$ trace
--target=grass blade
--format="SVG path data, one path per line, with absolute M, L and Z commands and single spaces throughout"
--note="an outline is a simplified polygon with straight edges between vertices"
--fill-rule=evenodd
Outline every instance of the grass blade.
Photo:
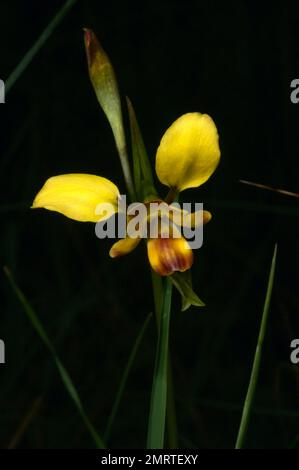
M 248 388 L 243 408 L 241 421 L 238 434 L 235 448 L 240 450 L 243 446 L 249 422 L 250 415 L 258 379 L 262 353 L 263 344 L 264 340 L 268 317 L 272 293 L 275 270 L 277 253 L 277 245 L 275 245 L 271 266 L 269 277 L 263 312 L 255 355 Z
M 164 293 L 163 304 L 161 314 L 159 333 L 153 381 L 151 399 L 149 418 L 147 442 L 147 449 L 162 449 L 164 446 L 165 422 L 166 415 L 167 393 L 168 374 L 169 330 L 171 307 L 172 284 L 169 278 L 166 278 L 164 288 Z
M 7 94 L 11 89 L 15 83 L 31 62 L 48 39 L 56 28 L 60 23 L 68 12 L 76 2 L 78 0 L 67 0 L 58 12 L 50 22 L 39 37 L 32 47 L 28 51 L 17 66 L 13 71 L 5 82 L 5 88 Z
M 15 449 L 25 433 L 31 422 L 39 411 L 41 407 L 42 403 L 42 397 L 37 397 L 39 398 L 35 399 L 30 408 L 23 418 L 22 418 L 21 422 L 13 436 L 8 446 L 8 449 Z
M 126 384 L 129 374 L 133 364 L 141 343 L 146 330 L 150 320 L 152 316 L 152 313 L 150 313 L 145 320 L 139 332 L 135 341 L 128 360 L 122 376 L 122 377 L 111 412 L 108 421 L 104 436 L 105 442 L 108 441 L 111 433 L 111 429 L 116 415 L 118 410 L 119 406 Z
M 13 290 L 28 317 L 42 340 L 51 353 L 54 361 L 60 374 L 63 383 L 65 387 L 76 407 L 97 447 L 98 448 L 105 448 L 105 445 L 102 439 L 97 432 L 86 414 L 82 405 L 80 398 L 71 378 L 58 357 L 53 346 L 44 329 L 36 313 L 15 282 L 11 273 L 7 267 L 4 267 L 4 271 Z
M 291 191 L 278 188 L 274 188 L 274 187 L 262 184 L 240 179 L 239 181 L 240 183 L 255 187 L 260 188 L 258 189 L 263 189 L 278 193 L 286 196 L 290 196 L 292 197 L 299 198 L 299 193 L 296 193 Z

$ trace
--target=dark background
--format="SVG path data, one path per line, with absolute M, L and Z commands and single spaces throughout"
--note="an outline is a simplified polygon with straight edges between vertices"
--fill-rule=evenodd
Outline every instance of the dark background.
M 72 377 L 89 416 L 99 431 L 103 432 L 129 353 L 144 320 L 153 307 L 149 268 L 143 243 L 130 255 L 119 260 L 110 260 L 108 253 L 111 242 L 96 239 L 93 224 L 81 224 L 50 212 L 28 210 L 33 198 L 48 176 L 71 172 L 95 173 L 110 178 L 124 192 L 125 188 L 110 128 L 97 102 L 88 77 L 82 27 L 93 28 L 113 62 L 123 96 L 127 94 L 133 102 L 152 162 L 161 137 L 168 126 L 181 114 L 192 111 L 206 112 L 213 117 L 219 130 L 222 158 L 216 173 L 203 187 L 182 193 L 182 201 L 203 201 L 214 220 L 206 227 L 204 246 L 196 253 L 193 273 L 195 290 L 208 306 L 202 310 L 193 308 L 181 314 L 179 296 L 175 291 L 172 313 L 171 346 L 180 443 L 182 447 L 211 448 L 230 448 L 234 446 L 251 369 L 274 244 L 278 243 L 277 269 L 260 377 L 246 445 L 251 448 L 284 448 L 290 446 L 299 432 L 299 367 L 290 363 L 290 341 L 299 337 L 298 302 L 298 199 L 243 185 L 238 180 L 242 178 L 298 192 L 298 128 L 299 106 L 290 102 L 290 81 L 299 76 L 297 12 L 292 4 L 283 1 L 276 5 L 261 2 L 145 1 L 138 4 L 128 2 L 79 0 L 7 96 L 5 105 L 1 105 L 1 227 L 0 238 L 1 264 L 10 268 L 18 284 L 38 314 L 59 355 Z M 0 334 L 6 345 L 6 365 L 0 365 L 0 442 L 2 447 L 15 446 L 25 448 L 92 447 L 93 443 L 63 386 L 51 358 L 25 314 L 2 273 L 1 284 L 5 295 L 1 303 Z M 144 447 L 156 342 L 154 319 L 147 331 L 129 378 L 112 433 L 110 447 Z M 9 0 L 1 3 L 0 30 L 0 77 L 5 80 L 62 4 L 59 0 L 43 2 Z M 167 191 L 159 185 L 162 196 Z

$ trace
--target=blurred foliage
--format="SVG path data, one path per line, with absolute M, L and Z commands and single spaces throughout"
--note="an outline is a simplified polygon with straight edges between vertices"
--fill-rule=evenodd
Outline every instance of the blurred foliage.
M 296 11 L 285 3 L 270 6 L 249 1 L 227 3 L 166 0 L 140 3 L 87 0 L 77 3 L 8 95 L 1 111 L 0 167 L 1 171 L 1 223 L 0 243 L 1 265 L 7 265 L 39 316 L 61 359 L 73 379 L 89 417 L 97 429 L 103 434 L 125 366 L 135 339 L 153 305 L 150 276 L 143 243 L 128 257 L 114 261 L 107 256 L 111 242 L 96 239 L 93 224 L 79 224 L 56 214 L 28 210 L 34 195 L 48 176 L 71 172 L 95 173 L 107 177 L 125 190 L 120 167 L 110 128 L 96 101 L 88 76 L 83 41 L 83 26 L 94 29 L 113 62 L 122 93 L 131 97 L 152 163 L 163 132 L 174 119 L 188 111 L 208 112 L 216 122 L 221 136 L 222 161 L 215 174 L 203 188 L 182 194 L 185 201 L 202 201 L 214 217 L 206 228 L 204 246 L 196 253 L 193 274 L 194 287 L 207 306 L 181 313 L 179 296 L 175 294 L 171 322 L 171 350 L 181 446 L 207 448 L 234 447 L 257 338 L 270 262 L 275 241 L 279 249 L 275 282 L 260 378 L 247 441 L 249 447 L 287 447 L 298 433 L 299 366 L 290 363 L 290 341 L 299 336 L 298 303 L 298 201 L 237 183 L 242 178 L 298 192 L 298 107 L 290 102 L 290 82 L 296 75 L 299 65 Z M 3 275 L 0 280 L 3 299 L 1 303 L 0 334 L 6 345 L 6 364 L 0 366 L 0 445 L 5 448 L 12 444 L 22 448 L 91 447 L 93 443 L 65 390 L 50 356 L 33 329 Z M 111 435 L 110 447 L 144 447 L 156 340 L 155 324 L 152 319 L 132 370 Z M 5 80 L 62 4 L 60 0 L 49 2 L 2 1 L 0 22 L 1 78 Z

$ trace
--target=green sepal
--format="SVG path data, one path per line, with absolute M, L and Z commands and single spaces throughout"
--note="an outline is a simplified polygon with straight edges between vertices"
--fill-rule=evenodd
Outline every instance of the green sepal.
M 84 36 L 87 59 L 90 78 L 99 103 L 109 122 L 113 133 L 115 142 L 120 159 L 125 180 L 131 201 L 135 201 L 135 190 L 132 179 L 130 165 L 128 157 L 121 105 L 121 101 L 116 76 L 111 61 L 92 30 L 84 28 Z
M 143 139 L 133 106 L 129 98 L 127 96 L 127 105 L 129 114 L 133 161 L 133 170 L 134 182 L 138 199 L 143 201 L 148 199 L 157 198 L 157 192 L 155 188 L 152 170 Z
M 182 306 L 181 311 L 185 311 L 192 305 L 200 307 L 204 307 L 205 303 L 201 300 L 193 290 L 192 286 L 191 269 L 187 271 L 182 273 L 178 272 L 175 273 L 170 276 L 171 281 L 180 293 L 182 297 Z

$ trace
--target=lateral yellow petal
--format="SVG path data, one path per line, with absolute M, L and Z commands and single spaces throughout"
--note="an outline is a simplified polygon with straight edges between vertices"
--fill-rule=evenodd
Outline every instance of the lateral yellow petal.
M 109 217 L 117 211 L 117 207 L 119 195 L 119 191 L 116 185 L 109 180 L 99 176 L 87 174 L 81 174 L 68 174 L 55 176 L 48 179 L 33 201 L 32 208 L 43 208 L 61 213 L 67 217 L 82 222 L 97 222 Z
M 134 250 L 139 243 L 140 242 L 140 238 L 136 237 L 136 238 L 127 237 L 125 238 L 120 240 L 113 244 L 109 252 L 110 257 L 114 258 L 117 257 L 125 255 L 129 253 Z
M 171 220 L 176 224 L 183 227 L 187 227 L 191 228 L 198 227 L 207 223 L 211 220 L 212 214 L 208 211 L 204 210 L 200 210 L 190 213 L 184 210 L 179 209 L 172 206 L 169 206 L 173 208 L 173 212 L 171 214 Z
M 161 276 L 167 276 L 172 274 L 173 272 L 178 271 L 183 272 L 187 270 L 192 266 L 193 260 L 193 253 L 187 241 L 182 237 L 178 238 L 157 238 L 149 239 L 147 243 L 148 258 L 152 268 Z
M 189 188 L 198 187 L 208 180 L 215 170 L 219 162 L 220 157 L 219 140 L 217 129 L 211 117 L 206 114 L 196 113 L 187 113 L 178 118 L 166 131 L 161 141 L 156 154 L 156 172 L 160 181 L 164 184 L 179 191 Z

